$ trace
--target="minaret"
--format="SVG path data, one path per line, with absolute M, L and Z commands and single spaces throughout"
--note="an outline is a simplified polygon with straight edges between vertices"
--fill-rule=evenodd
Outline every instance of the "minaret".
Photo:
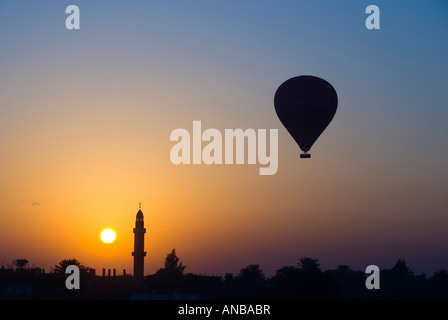
M 144 225 L 143 214 L 141 210 L 141 202 L 139 205 L 139 210 L 136 216 L 135 228 L 133 230 L 134 235 L 135 233 L 134 240 L 134 252 L 131 253 L 134 258 L 134 277 L 137 290 L 142 290 L 144 286 L 144 257 L 146 256 L 146 252 L 144 252 L 144 238 L 146 231 Z

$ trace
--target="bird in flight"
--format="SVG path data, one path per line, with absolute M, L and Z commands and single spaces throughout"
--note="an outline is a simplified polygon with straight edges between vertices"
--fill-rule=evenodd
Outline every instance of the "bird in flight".
M 22 200 L 22 202 L 25 202 L 31 204 L 32 206 L 39 205 L 40 205 L 40 203 L 35 201 L 26 201 Z

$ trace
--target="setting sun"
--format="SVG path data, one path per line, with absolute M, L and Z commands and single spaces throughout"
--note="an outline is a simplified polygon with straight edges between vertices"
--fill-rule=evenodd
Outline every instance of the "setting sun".
M 106 229 L 102 231 L 101 236 L 101 240 L 106 243 L 111 243 L 115 241 L 116 237 L 116 233 L 111 229 Z

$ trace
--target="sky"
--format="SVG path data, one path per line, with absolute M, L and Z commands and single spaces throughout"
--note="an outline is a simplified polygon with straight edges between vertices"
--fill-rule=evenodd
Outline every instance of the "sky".
M 114 268 L 132 273 L 133 228 L 140 201 L 147 230 L 145 241 L 145 275 L 161 269 L 166 255 L 174 248 L 189 273 L 224 275 L 227 271 L 236 274 L 248 264 L 259 264 L 268 276 L 285 265 L 296 265 L 301 256 L 317 258 L 324 270 L 344 264 L 361 271 L 371 264 L 390 269 L 400 257 L 416 272 L 430 274 L 448 266 L 448 142 L 447 111 L 448 4 L 444 1 L 220 1 L 26 1 L 0 1 L 0 261 L 6 268 L 14 258 L 27 258 L 31 265 L 49 270 L 62 259 L 75 258 L 93 269 Z M 258 174 L 259 165 L 174 165 L 170 159 L 170 132 L 181 127 L 191 132 L 193 121 L 202 120 L 202 129 L 279 129 L 278 173 L 264 176 Z M 283 81 L 298 75 L 313 75 L 329 81 L 337 91 L 339 103 L 335 117 L 310 151 L 312 159 L 300 159 L 300 149 L 277 118 L 272 101 L 276 90 Z M 65 29 L 65 8 L 73 3 L 80 8 L 80 30 Z M 367 30 L 365 8 L 372 3 L 380 8 L 380 30 Z M 110 245 L 100 241 L 100 231 L 108 227 L 115 229 L 118 239 Z

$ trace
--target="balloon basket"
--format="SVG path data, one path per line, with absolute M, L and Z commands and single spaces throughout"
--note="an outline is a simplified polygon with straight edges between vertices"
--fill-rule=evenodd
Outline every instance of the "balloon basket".
M 301 154 L 300 157 L 301 158 L 311 158 L 311 155 L 306 153 L 305 154 Z

